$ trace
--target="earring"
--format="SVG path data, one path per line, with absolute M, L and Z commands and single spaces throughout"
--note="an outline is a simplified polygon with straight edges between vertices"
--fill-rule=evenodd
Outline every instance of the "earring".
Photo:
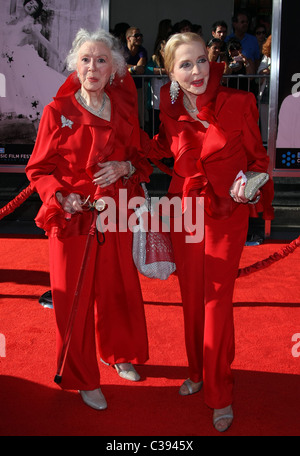
M 110 85 L 112 85 L 113 82 L 115 77 L 115 73 L 112 73 L 109 80 Z
M 171 103 L 174 104 L 178 97 L 178 96 L 180 89 L 179 83 L 177 81 L 173 80 L 171 83 L 170 87 L 170 91 Z

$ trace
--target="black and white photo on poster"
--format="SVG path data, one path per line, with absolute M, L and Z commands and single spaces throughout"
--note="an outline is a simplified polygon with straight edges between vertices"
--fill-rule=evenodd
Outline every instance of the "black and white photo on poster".
M 51 102 L 68 75 L 65 64 L 65 60 L 77 31 L 81 28 L 95 30 L 100 26 L 101 8 L 102 0 L 26 0 L 2 0 L 1 5 L 0 32 L 0 72 L 1 76 L 0 107 L 0 160 L 3 164 L 7 158 L 6 154 L 8 145 L 33 145 L 35 140 L 40 119 L 45 105 Z

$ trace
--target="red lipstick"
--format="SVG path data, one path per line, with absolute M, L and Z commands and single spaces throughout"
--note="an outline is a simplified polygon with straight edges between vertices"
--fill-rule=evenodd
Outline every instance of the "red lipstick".
M 204 83 L 204 79 L 202 79 L 194 81 L 190 84 L 196 87 L 201 87 Z

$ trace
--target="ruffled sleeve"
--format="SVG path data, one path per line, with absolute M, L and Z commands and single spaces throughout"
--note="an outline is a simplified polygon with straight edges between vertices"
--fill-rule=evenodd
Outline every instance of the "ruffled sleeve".
M 47 232 L 52 224 L 60 228 L 64 228 L 66 223 L 65 214 L 61 206 L 56 199 L 55 193 L 59 191 L 65 196 L 72 191 L 66 187 L 66 182 L 62 183 L 55 174 L 54 171 L 57 165 L 58 145 L 60 136 L 59 131 L 60 120 L 57 112 L 49 105 L 44 108 L 43 116 L 41 120 L 35 145 L 33 152 L 25 170 L 28 178 L 38 193 L 43 203 L 42 207 L 36 219 L 36 224 Z
M 67 194 L 67 190 L 63 184 L 57 178 L 54 173 L 54 171 L 57 165 L 58 148 L 60 137 L 60 130 L 59 126 L 61 122 L 59 114 L 49 105 L 44 108 L 43 115 L 40 124 L 34 149 L 25 170 L 28 178 L 32 183 L 39 194 L 43 202 L 47 204 L 52 196 L 56 191 L 60 191 Z

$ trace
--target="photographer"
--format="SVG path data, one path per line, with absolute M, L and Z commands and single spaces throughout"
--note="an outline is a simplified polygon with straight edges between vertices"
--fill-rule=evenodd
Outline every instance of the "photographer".
M 234 38 L 233 38 L 228 41 L 227 46 L 227 60 L 228 64 L 226 70 L 226 74 L 239 75 L 253 75 L 255 70 L 254 69 L 254 64 L 252 60 L 248 59 L 242 54 L 242 50 L 240 41 Z M 248 83 L 248 79 L 244 78 L 229 78 L 228 86 L 230 87 L 248 91 L 250 91 L 250 86 Z

